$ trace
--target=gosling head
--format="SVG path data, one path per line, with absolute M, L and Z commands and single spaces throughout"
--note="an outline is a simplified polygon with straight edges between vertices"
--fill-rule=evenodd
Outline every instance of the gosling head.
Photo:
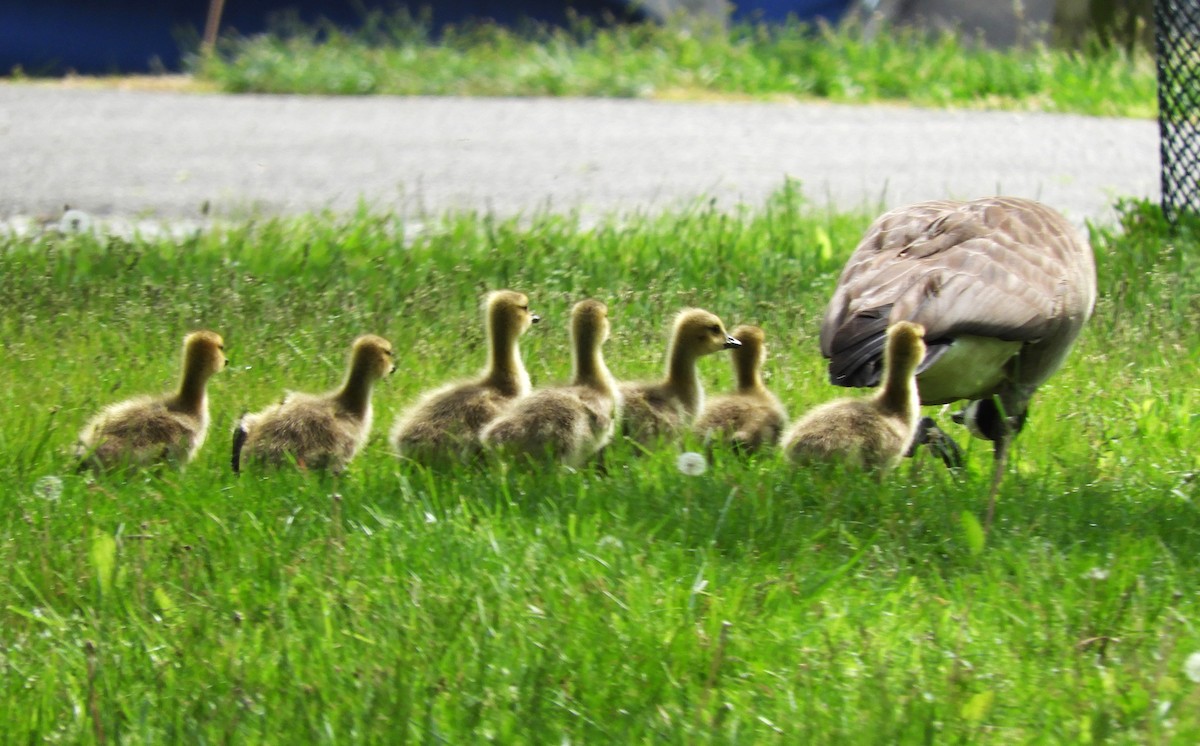
M 498 290 L 488 294 L 485 303 L 489 325 L 494 329 L 505 329 L 510 331 L 514 338 L 521 336 L 531 325 L 540 322 L 540 316 L 530 311 L 528 297 L 524 294 L 509 290 Z
M 766 358 L 765 333 L 761 328 L 751 325 L 739 325 L 731 331 L 732 337 L 741 343 L 740 347 L 736 347 L 732 354 L 739 360 L 743 359 L 759 364 Z
M 736 338 L 729 335 L 719 317 L 701 309 L 685 309 L 675 317 L 673 340 L 696 356 L 707 355 L 720 350 L 740 347 L 742 343 Z
M 925 355 L 926 349 L 924 340 L 925 329 L 921 324 L 905 321 L 901 321 L 889 326 L 887 333 L 887 349 L 891 358 L 890 364 L 906 370 L 915 370 Z
M 225 356 L 223 338 L 217 333 L 210 331 L 197 331 L 189 334 L 185 337 L 184 346 L 185 367 L 189 372 L 193 372 L 206 378 L 226 367 L 228 360 Z
M 609 339 L 610 329 L 607 305 L 600 301 L 588 299 L 576 303 L 572 310 L 572 337 L 577 340 L 592 340 L 596 344 L 601 344 Z
M 352 366 L 356 368 L 364 365 L 370 379 L 380 379 L 395 371 L 396 367 L 391 343 L 382 337 L 368 334 L 359 337 L 354 341 L 351 354 Z

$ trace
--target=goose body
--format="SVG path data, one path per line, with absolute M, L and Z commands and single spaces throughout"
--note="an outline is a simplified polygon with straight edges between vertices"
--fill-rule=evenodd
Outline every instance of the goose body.
M 919 203 L 883 214 L 874 222 L 846 264 L 826 312 L 820 334 L 821 351 L 829 360 L 830 381 L 841 386 L 873 386 L 879 383 L 885 328 L 901 320 L 924 325 L 927 351 L 916 372 L 922 403 L 938 404 L 967 400 L 966 423 L 972 432 L 995 442 L 996 454 L 992 496 L 1001 478 L 1009 440 L 1022 428 L 1032 395 L 1061 366 L 1092 311 L 1096 296 L 1095 264 L 1090 246 L 1061 214 L 1036 201 L 1010 197 L 993 197 L 966 202 L 936 201 Z
M 291 461 L 304 468 L 341 472 L 367 441 L 373 420 L 371 393 L 376 382 L 394 370 L 392 345 L 386 340 L 374 335 L 364 335 L 354 341 L 346 378 L 339 388 L 326 394 L 289 393 L 278 403 L 258 412 L 244 415 L 235 428 L 231 466 L 235 473 L 240 472 L 243 461 L 275 467 Z
M 620 392 L 603 359 L 602 346 L 609 336 L 610 328 L 605 304 L 594 299 L 577 303 L 572 312 L 573 377 L 569 385 L 543 388 L 513 402 L 481 432 L 481 441 L 484 447 L 502 454 L 534 461 L 551 460 L 578 467 L 586 462 L 611 441 L 621 406 Z
M 489 293 L 484 302 L 485 331 L 488 344 L 488 366 L 477 379 L 445 385 L 424 395 L 395 421 L 389 437 L 393 449 L 400 458 L 428 465 L 452 463 L 477 450 L 479 435 L 485 425 L 497 416 L 510 402 L 529 393 L 532 386 L 519 352 L 519 338 L 540 318 L 530 311 L 528 297 L 515 291 L 502 290 Z
M 179 388 L 175 393 L 159 396 L 141 396 L 111 405 L 92 418 L 81 431 L 76 449 L 82 467 L 106 469 L 124 465 L 135 466 L 164 462 L 185 463 L 193 459 L 205 440 L 209 423 L 206 387 L 208 379 L 227 364 L 222 336 L 210 331 L 198 331 L 187 335 L 184 340 L 183 371 Z
M 620 388 L 624 402 L 623 429 L 626 435 L 637 442 L 647 445 L 659 439 L 675 437 L 689 427 L 704 404 L 704 390 L 697 374 L 696 365 L 699 358 L 721 350 L 739 347 L 741 343 L 727 333 L 719 317 L 705 310 L 692 308 L 679 312 L 673 323 L 667 356 L 667 369 L 665 377 L 659 381 L 621 383 Z
M 713 398 L 705 403 L 703 410 L 694 423 L 694 430 L 708 442 L 719 441 L 727 443 L 742 451 L 749 453 L 777 443 L 787 422 L 786 411 L 780 401 L 763 383 L 760 370 L 766 355 L 765 334 L 760 327 L 743 325 L 732 330 L 732 336 L 742 343 L 731 351 L 737 386 L 733 393 Z
M 789 459 L 797 463 L 836 462 L 868 470 L 885 471 L 895 466 L 911 446 L 917 431 L 921 405 L 915 380 L 915 373 L 925 354 L 922 326 L 900 321 L 887 330 L 883 369 L 883 385 L 872 397 L 838 399 L 818 406 L 794 423 L 782 440 L 782 448 Z

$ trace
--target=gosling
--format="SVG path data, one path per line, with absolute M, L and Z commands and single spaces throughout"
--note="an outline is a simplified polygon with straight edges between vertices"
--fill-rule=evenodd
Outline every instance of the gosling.
M 529 393 L 532 386 L 519 351 L 519 338 L 541 318 L 530 310 L 527 296 L 518 292 L 503 290 L 489 293 L 484 302 L 485 327 L 488 344 L 488 365 L 480 377 L 474 380 L 450 384 L 425 394 L 415 405 L 398 417 L 391 431 L 389 440 L 395 453 L 401 458 L 429 466 L 452 464 L 477 452 L 480 432 L 510 402 Z
M 837 461 L 853 467 L 883 473 L 893 468 L 910 449 L 917 432 L 920 403 L 915 376 L 926 350 L 923 325 L 901 321 L 888 328 L 884 356 L 883 385 L 876 394 L 868 398 L 838 399 L 819 406 L 797 421 L 783 439 L 782 448 L 789 459 L 795 462 Z
M 766 357 L 765 332 L 757 326 L 741 325 L 732 330 L 732 336 L 741 342 L 741 347 L 731 350 L 732 362 L 738 386 L 733 393 L 717 397 L 706 403 L 693 428 L 707 444 L 726 443 L 739 452 L 749 454 L 778 443 L 787 422 L 786 410 L 778 399 L 762 382 L 761 368 Z
M 386 340 L 376 335 L 363 335 L 354 340 L 346 378 L 339 388 L 327 394 L 319 395 L 291 392 L 281 402 L 256 413 L 243 415 L 235 428 L 231 464 L 234 473 L 240 473 L 243 459 L 262 465 L 277 466 L 293 461 L 301 469 L 326 470 L 340 474 L 368 440 L 373 419 L 371 396 L 375 383 L 395 370 L 392 345 Z
M 156 397 L 141 396 L 108 406 L 90 420 L 81 431 L 75 453 L 80 460 L 80 470 L 89 468 L 104 470 L 125 466 L 146 466 L 160 463 L 185 464 L 193 459 L 205 440 L 209 423 L 206 387 L 209 378 L 227 365 L 222 336 L 211 331 L 197 331 L 187 335 L 184 340 L 182 380 L 176 393 Z
M 723 322 L 715 315 L 702 309 L 684 309 L 675 318 L 667 356 L 666 377 L 659 381 L 621 383 L 620 388 L 624 400 L 623 429 L 626 436 L 644 446 L 661 439 L 675 437 L 687 429 L 703 406 L 704 392 L 696 370 L 697 359 L 721 350 L 741 347 L 741 341 L 727 334 Z
M 573 352 L 573 376 L 570 385 L 541 389 L 511 403 L 502 414 L 482 429 L 481 440 L 483 447 L 536 462 L 547 460 L 561 462 L 573 467 L 581 466 L 598 453 L 611 441 L 621 404 L 620 391 L 603 359 L 602 346 L 611 333 L 606 304 L 595 300 L 584 300 L 574 306 L 571 318 L 571 332 Z

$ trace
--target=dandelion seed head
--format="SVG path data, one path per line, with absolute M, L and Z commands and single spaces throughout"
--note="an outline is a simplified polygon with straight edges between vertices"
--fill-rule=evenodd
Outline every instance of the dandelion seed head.
M 698 476 L 704 473 L 707 468 L 707 462 L 702 454 L 695 452 L 683 452 L 677 459 L 677 467 L 680 472 L 689 476 Z
M 59 220 L 59 232 L 66 234 L 91 232 L 93 223 L 92 217 L 87 212 L 77 209 L 67 209 Z
M 33 485 L 33 491 L 35 495 L 48 501 L 57 501 L 61 496 L 63 489 L 63 483 L 60 477 L 51 475 L 40 477 Z
M 1200 683 L 1200 652 L 1193 652 L 1186 660 L 1184 666 L 1184 673 L 1192 682 Z

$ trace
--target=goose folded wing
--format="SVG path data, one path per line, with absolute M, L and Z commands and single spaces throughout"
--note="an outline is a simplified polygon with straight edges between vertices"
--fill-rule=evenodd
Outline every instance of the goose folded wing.
M 830 305 L 821 332 L 821 352 L 830 359 L 830 382 L 844 386 L 871 386 L 878 383 L 887 326 L 902 319 L 925 325 L 928 351 L 918 373 L 928 367 L 957 336 L 970 335 L 1032 343 L 1053 332 L 1063 320 L 1057 311 L 1061 304 L 1062 272 L 1054 257 L 1026 244 L 1010 244 L 993 236 L 972 238 L 907 261 L 900 259 L 860 266 L 862 270 L 840 287 Z

